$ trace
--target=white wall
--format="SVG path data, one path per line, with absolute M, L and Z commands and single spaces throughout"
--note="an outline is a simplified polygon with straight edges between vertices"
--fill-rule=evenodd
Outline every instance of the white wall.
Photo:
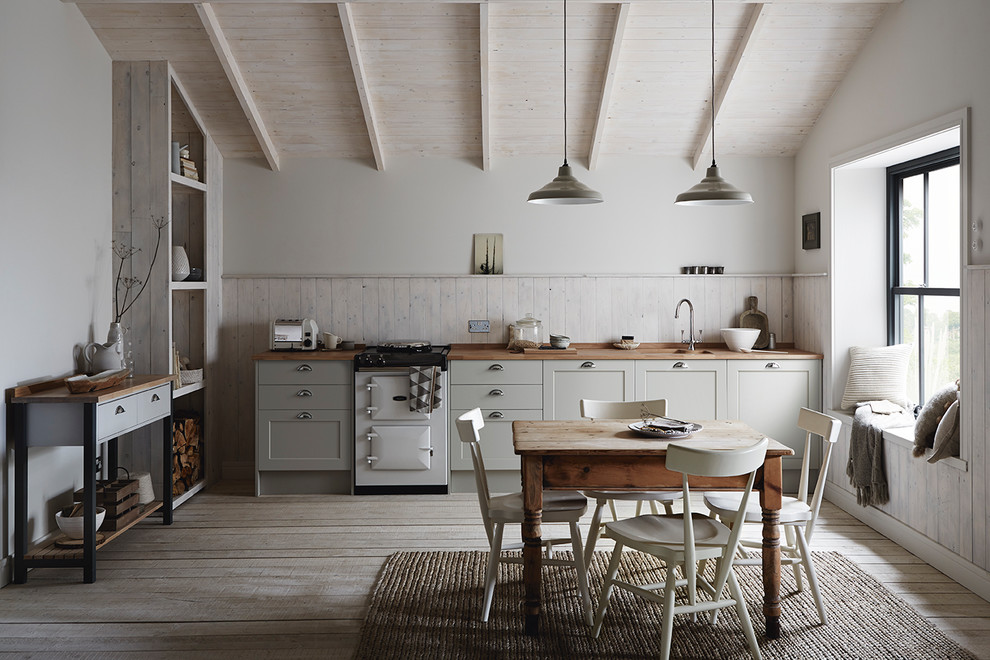
M 0 5 L 0 195 L 0 275 L 4 284 L 0 288 L 0 385 L 5 388 L 46 377 L 60 377 L 74 372 L 73 346 L 104 337 L 111 314 L 111 168 L 111 98 L 110 59 L 75 6 L 55 0 L 4 0 Z M 81 482 L 81 449 L 34 449 L 31 454 L 29 478 L 29 538 L 37 538 L 54 526 L 54 506 L 65 503 L 76 483 Z M 0 479 L 5 524 L 2 554 L 6 559 L 12 551 L 12 466 L 5 451 Z M 6 448 L 6 408 L 0 408 L 0 435 Z M 6 582 L 10 574 L 0 571 L 0 583 Z
M 394 158 L 385 172 L 377 172 L 369 163 L 351 160 L 299 159 L 285 161 L 284 170 L 273 174 L 261 161 L 227 160 L 224 181 L 224 275 L 433 274 L 470 274 L 474 233 L 503 233 L 505 274 L 673 274 L 686 265 L 724 265 L 728 274 L 791 273 L 794 267 L 793 162 L 791 158 L 724 158 L 719 164 L 725 178 L 752 193 L 757 203 L 748 206 L 705 208 L 674 206 L 674 196 L 701 180 L 705 166 L 693 172 L 682 158 L 607 158 L 591 173 L 571 161 L 578 179 L 603 193 L 606 202 L 599 205 L 557 207 L 526 204 L 527 195 L 553 179 L 560 163 L 552 159 L 496 159 L 492 171 L 482 172 L 478 163 L 449 159 Z

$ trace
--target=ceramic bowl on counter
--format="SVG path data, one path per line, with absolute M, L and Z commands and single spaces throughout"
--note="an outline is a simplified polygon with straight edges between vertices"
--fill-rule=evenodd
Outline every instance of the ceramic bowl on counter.
M 550 340 L 550 344 L 553 348 L 557 348 L 562 349 L 568 347 L 570 343 L 570 339 L 568 336 L 560 335 L 555 335 L 551 334 L 549 338 Z
M 721 328 L 721 335 L 730 351 L 745 352 L 751 351 L 761 332 L 759 328 Z

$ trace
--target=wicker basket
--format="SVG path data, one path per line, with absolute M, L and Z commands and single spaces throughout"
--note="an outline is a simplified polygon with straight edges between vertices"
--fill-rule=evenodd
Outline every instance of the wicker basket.
M 203 381 L 203 369 L 184 369 L 179 371 L 180 381 L 180 385 L 184 386 Z

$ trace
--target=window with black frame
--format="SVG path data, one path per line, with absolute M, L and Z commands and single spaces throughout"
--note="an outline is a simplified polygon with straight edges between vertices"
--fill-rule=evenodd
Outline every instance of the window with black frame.
M 908 398 L 919 403 L 959 377 L 961 337 L 960 308 L 960 226 L 960 149 L 956 147 L 887 168 L 887 190 L 889 214 L 888 283 L 888 339 L 890 344 L 909 343 L 913 345 L 907 388 Z

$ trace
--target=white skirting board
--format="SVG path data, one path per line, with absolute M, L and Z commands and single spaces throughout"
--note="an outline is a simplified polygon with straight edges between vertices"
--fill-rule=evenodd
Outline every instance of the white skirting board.
M 864 507 L 856 503 L 856 496 L 827 482 L 824 498 L 885 536 L 986 600 L 990 601 L 990 573 L 954 553 L 922 534 L 874 507 Z

